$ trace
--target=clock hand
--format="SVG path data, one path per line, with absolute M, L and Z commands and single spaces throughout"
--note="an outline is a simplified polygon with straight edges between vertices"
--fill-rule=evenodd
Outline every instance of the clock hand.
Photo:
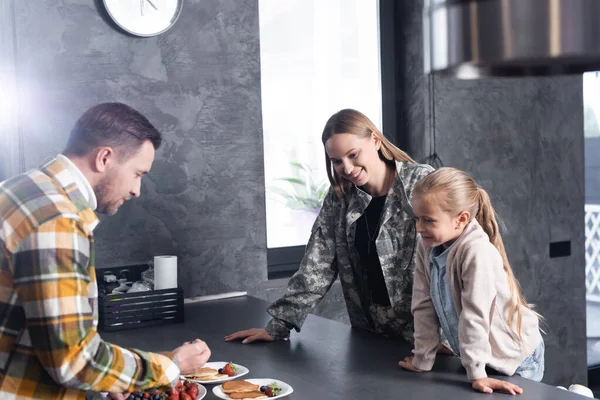
M 146 0 L 155 10 L 159 10 L 158 9 L 153 3 L 151 0 Z

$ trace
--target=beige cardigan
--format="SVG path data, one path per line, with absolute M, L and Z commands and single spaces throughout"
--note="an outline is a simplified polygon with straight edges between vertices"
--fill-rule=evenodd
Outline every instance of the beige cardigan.
M 518 366 L 535 350 L 542 340 L 537 316 L 526 307 L 521 307 L 522 317 L 521 334 L 523 338 L 521 342 L 516 331 L 516 316 L 513 321 L 513 330 L 508 323 L 508 309 L 510 302 L 510 291 L 500 254 L 490 241 L 488 236 L 476 220 L 472 220 L 451 250 L 447 259 L 447 275 L 451 284 L 453 299 L 459 319 L 459 343 L 461 359 L 470 380 L 487 377 L 485 369 L 487 365 L 506 375 L 513 375 Z M 422 370 L 431 370 L 435 360 L 437 346 L 439 342 L 439 321 L 430 296 L 430 256 L 431 248 L 424 246 L 421 241 L 418 249 L 414 280 L 412 303 L 415 327 L 415 344 L 413 365 Z

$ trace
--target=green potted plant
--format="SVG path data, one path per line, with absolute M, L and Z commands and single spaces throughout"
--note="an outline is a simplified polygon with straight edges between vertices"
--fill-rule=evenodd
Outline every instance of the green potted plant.
M 313 170 L 307 164 L 298 162 L 290 162 L 292 172 L 291 176 L 278 178 L 275 179 L 273 184 L 268 186 L 268 194 L 275 200 L 283 204 L 290 209 L 307 211 L 318 214 L 322 205 L 324 199 L 329 189 L 329 183 L 326 179 L 320 182 L 315 182 Z

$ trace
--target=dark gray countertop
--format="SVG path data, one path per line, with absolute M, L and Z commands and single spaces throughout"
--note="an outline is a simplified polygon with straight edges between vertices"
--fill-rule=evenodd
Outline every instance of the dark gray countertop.
M 252 296 L 185 305 L 185 324 L 131 330 L 101 334 L 103 338 L 118 345 L 152 351 L 170 351 L 184 342 L 198 337 L 207 342 L 212 350 L 211 361 L 231 361 L 249 367 L 250 373 L 243 378 L 270 378 L 284 381 L 294 387 L 294 393 L 285 399 L 295 400 L 304 399 L 417 399 L 421 400 L 446 399 L 475 399 L 508 398 L 507 394 L 497 393 L 489 395 L 473 391 L 458 358 L 438 356 L 433 372 L 419 374 L 401 370 L 396 363 L 411 352 L 410 346 L 355 329 L 340 323 L 311 315 L 307 319 L 301 333 L 293 333 L 290 341 L 244 345 L 240 342 L 224 343 L 224 336 L 237 330 L 264 326 L 270 317 L 266 314 L 267 303 Z M 518 397 L 522 400 L 580 400 L 584 397 L 518 377 L 504 378 L 521 386 L 525 393 Z M 216 399 L 212 392 L 212 385 L 205 385 L 209 391 L 205 399 Z

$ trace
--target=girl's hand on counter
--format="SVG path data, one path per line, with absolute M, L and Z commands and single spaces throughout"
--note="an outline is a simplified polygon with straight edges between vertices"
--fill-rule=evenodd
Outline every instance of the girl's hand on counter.
M 413 366 L 413 356 L 407 356 L 403 360 L 399 362 L 399 366 L 407 370 L 415 372 L 426 372 Z
M 496 390 L 504 391 L 512 395 L 521 394 L 523 393 L 523 389 L 515 384 L 497 379 L 487 377 L 485 378 L 477 379 L 472 381 L 472 386 L 474 389 L 484 393 L 492 393 Z

